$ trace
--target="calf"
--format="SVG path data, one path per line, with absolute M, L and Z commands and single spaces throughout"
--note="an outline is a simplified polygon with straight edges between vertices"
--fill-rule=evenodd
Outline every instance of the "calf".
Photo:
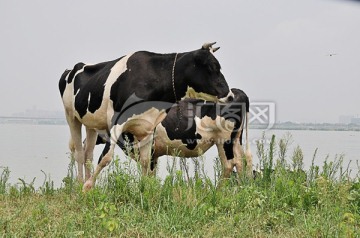
M 246 156 L 246 174 L 251 177 L 252 169 L 252 158 L 248 141 L 248 134 L 247 117 L 249 110 L 249 100 L 246 94 L 240 89 L 231 89 L 234 94 L 234 101 L 230 103 L 224 104 L 211 102 L 195 99 L 188 99 L 180 101 L 178 105 L 171 108 L 166 117 L 156 128 L 154 140 L 155 143 L 153 148 L 151 169 L 155 169 L 158 158 L 163 155 L 175 155 L 181 157 L 197 157 L 202 155 L 211 147 L 215 144 L 217 146 L 218 152 L 223 168 L 223 176 L 227 178 L 235 165 L 240 174 L 243 170 L 243 157 Z M 246 154 L 242 148 L 242 138 L 244 121 L 246 122 L 245 126 L 246 130 Z

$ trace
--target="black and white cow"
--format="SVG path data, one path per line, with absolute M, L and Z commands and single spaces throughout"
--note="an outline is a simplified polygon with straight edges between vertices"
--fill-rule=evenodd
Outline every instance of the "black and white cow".
M 132 53 L 115 60 L 96 64 L 77 63 L 72 70 L 65 70 L 59 81 L 59 88 L 65 110 L 66 118 L 70 128 L 71 136 L 69 146 L 78 164 L 78 180 L 83 181 L 83 170 L 85 166 L 85 179 L 84 190 L 91 189 L 98 175 L 105 166 L 111 161 L 116 143 L 123 132 L 130 132 L 140 141 L 152 134 L 155 128 L 166 116 L 164 108 L 153 103 L 131 115 L 123 116 L 127 106 L 138 100 L 149 102 L 160 101 L 174 103 L 186 95 L 187 90 L 191 89 L 199 93 L 206 94 L 215 101 L 226 102 L 233 100 L 233 94 L 230 90 L 224 77 L 220 70 L 220 64 L 213 54 L 217 50 L 212 48 L 213 43 L 203 45 L 201 49 L 183 53 L 159 54 L 143 51 Z M 106 154 L 96 168 L 92 177 L 89 165 L 92 161 L 94 148 L 99 130 L 107 131 L 112 139 Z M 151 142 L 142 149 L 142 164 L 149 164 L 151 149 Z M 81 128 L 83 124 L 86 129 L 86 148 L 82 148 Z
M 244 170 L 243 159 L 246 158 L 246 173 L 248 177 L 252 177 L 252 157 L 249 146 L 248 139 L 248 127 L 247 123 L 249 110 L 249 98 L 242 90 L 233 88 L 234 100 L 226 104 L 210 102 L 198 99 L 187 98 L 172 106 L 168 112 L 164 120 L 155 128 L 151 162 L 150 167 L 151 172 L 155 172 L 158 157 L 165 155 L 169 155 L 181 157 L 197 157 L 202 155 L 215 144 L 222 164 L 224 177 L 227 179 L 235 166 L 240 175 Z M 246 130 L 246 152 L 244 153 L 242 146 L 242 141 L 244 122 Z M 118 144 L 130 157 L 135 157 L 129 149 L 125 147 L 123 143 Z M 97 144 L 101 144 L 106 142 L 106 137 L 103 135 L 98 137 Z M 127 134 L 128 138 L 133 142 L 133 135 Z M 140 155 L 143 146 L 135 145 L 140 149 Z M 100 156 L 99 162 L 102 160 Z

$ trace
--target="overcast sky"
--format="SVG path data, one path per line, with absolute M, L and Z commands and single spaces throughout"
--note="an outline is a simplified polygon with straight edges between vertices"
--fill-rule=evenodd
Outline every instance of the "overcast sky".
M 204 42 L 216 41 L 221 48 L 216 55 L 222 66 L 222 71 L 230 86 L 243 89 L 253 102 L 262 101 L 276 102 L 276 121 L 319 122 L 337 122 L 340 115 L 360 115 L 360 3 L 355 1 L 337 0 L 277 0 L 191 1 L 187 0 L 175 1 L 164 0 L 158 1 L 12 1 L 1 0 L 0 5 L 0 26 L 1 30 L 0 51 L 1 82 L 0 93 L 0 116 L 20 112 L 35 106 L 39 109 L 50 110 L 64 110 L 58 90 L 58 81 L 65 68 L 71 68 L 79 61 L 93 63 L 115 59 L 125 54 L 139 50 L 146 50 L 161 53 L 181 52 L 198 49 Z

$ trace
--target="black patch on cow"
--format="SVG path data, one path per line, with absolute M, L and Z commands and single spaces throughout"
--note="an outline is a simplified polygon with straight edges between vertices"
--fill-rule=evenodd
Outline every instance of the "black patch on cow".
M 245 103 L 245 108 L 246 112 L 249 112 L 250 103 L 249 102 L 249 98 L 243 90 L 235 88 L 232 88 L 231 91 L 233 92 L 234 96 L 234 102 L 243 103 Z
M 102 135 L 98 134 L 96 141 L 96 145 L 103 144 L 107 142 L 107 139 L 105 135 Z
M 153 157 L 155 156 L 151 156 L 150 165 L 150 170 L 152 171 L 156 168 L 157 160 Z M 154 146 L 152 146 L 151 149 L 151 155 L 153 155 L 155 151 Z
M 102 159 L 108 152 L 110 148 L 110 141 L 109 141 L 105 143 L 105 146 L 98 160 L 98 164 L 100 163 Z
M 85 64 L 81 62 L 77 63 L 71 71 L 69 75 L 68 80 L 67 82 L 70 83 L 72 82 L 74 77 L 75 73 L 81 69 L 82 69 Z
M 208 103 L 201 100 L 195 99 L 185 99 L 187 100 L 180 101 L 179 104 L 174 105 L 168 113 L 166 118 L 162 122 L 162 124 L 166 130 L 168 136 L 170 140 L 181 140 L 186 146 L 190 150 L 196 149 L 197 143 L 197 139 L 201 139 L 201 135 L 197 134 L 196 131 L 195 115 L 201 118 L 206 116 L 210 117 L 214 120 L 216 117 L 216 108 L 215 104 L 210 102 Z M 199 109 L 199 104 L 201 105 L 200 110 Z
M 154 158 L 152 155 L 150 162 L 150 170 L 153 171 L 156 169 L 157 163 L 158 158 Z
M 197 65 L 199 65 L 206 66 L 209 72 L 213 73 L 220 72 L 221 68 L 221 66 L 217 59 L 210 54 L 209 53 L 207 50 L 201 50 L 195 53 L 195 61 Z
M 59 81 L 59 90 L 62 98 L 66 87 L 66 80 L 65 80 L 67 75 L 69 74 L 70 70 L 65 70 L 61 77 Z
M 231 139 L 226 141 L 225 142 L 223 145 L 223 146 L 227 160 L 233 159 L 234 158 L 233 147 L 233 143 Z
M 154 101 L 175 102 L 173 91 L 167 91 L 164 94 L 164 88 L 168 87 L 171 88 L 171 77 L 173 62 L 175 54 L 162 55 L 144 51 L 139 51 L 130 56 L 127 61 L 127 70 L 119 76 L 115 83 L 111 86 L 110 98 L 114 103 L 114 110 L 117 112 L 122 112 L 127 109 L 123 107 L 125 103 L 129 105 L 129 99 L 131 96 L 135 96 L 143 101 Z M 186 84 L 184 84 L 182 90 L 186 91 Z M 157 108 L 156 104 L 150 106 Z M 145 111 L 139 111 L 140 114 Z
M 93 113 L 100 108 L 102 102 L 104 91 L 106 81 L 111 71 L 111 68 L 117 63 L 119 59 L 114 61 L 105 62 L 93 65 L 84 65 L 84 71 L 76 75 L 74 81 L 75 106 L 76 111 L 78 112 L 81 118 L 88 112 L 86 111 Z
M 127 88 L 126 85 L 127 79 L 129 78 L 127 74 L 128 74 L 128 71 L 124 71 L 118 78 L 114 83 L 111 88 L 110 93 L 110 98 L 113 102 L 114 111 L 116 112 L 120 112 L 124 111 L 123 105 L 131 94 L 134 89 Z
M 120 136 L 117 141 L 117 145 L 126 153 L 127 152 L 133 152 L 133 144 L 135 140 L 134 135 L 131 133 L 127 132 L 123 132 Z
M 202 136 L 198 133 L 196 133 L 195 136 L 195 138 L 200 140 L 201 138 L 202 140 Z

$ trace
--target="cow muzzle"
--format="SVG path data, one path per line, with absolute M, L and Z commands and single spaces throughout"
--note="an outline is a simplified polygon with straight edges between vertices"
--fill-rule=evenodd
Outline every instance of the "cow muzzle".
M 224 103 L 229 103 L 234 101 L 234 95 L 232 91 L 230 91 L 227 96 L 224 97 L 219 99 L 219 102 Z

